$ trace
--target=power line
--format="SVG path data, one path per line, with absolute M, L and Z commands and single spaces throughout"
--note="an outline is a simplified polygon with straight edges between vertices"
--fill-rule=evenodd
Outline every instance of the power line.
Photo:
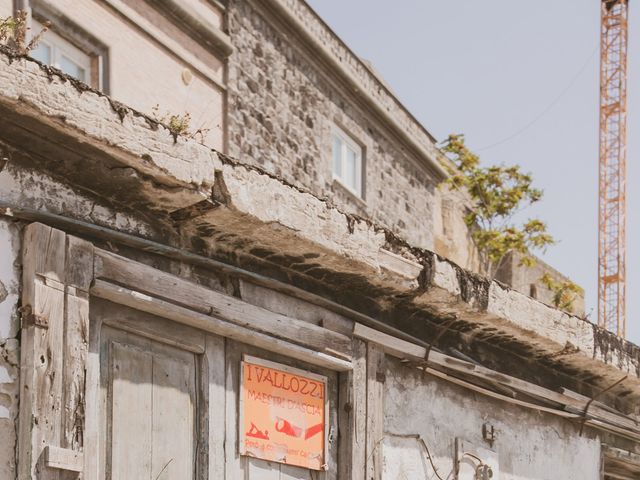
M 530 121 L 518 130 L 506 137 L 496 142 L 480 148 L 473 149 L 478 152 L 493 148 L 503 144 L 517 137 L 526 131 L 544 117 L 547 113 L 551 111 L 555 106 L 575 84 L 582 74 L 590 64 L 598 50 L 598 46 L 596 46 L 593 51 L 582 65 L 575 75 L 574 75 L 569 83 L 554 99 L 545 109 Z

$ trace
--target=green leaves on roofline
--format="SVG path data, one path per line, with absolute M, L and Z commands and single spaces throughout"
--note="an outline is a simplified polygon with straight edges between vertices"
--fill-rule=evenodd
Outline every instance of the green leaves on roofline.
M 444 183 L 454 190 L 462 190 L 468 193 L 472 204 L 465 218 L 479 252 L 483 272 L 492 278 L 509 252 L 520 253 L 521 264 L 530 266 L 536 263 L 531 250 L 542 250 L 555 242 L 547 231 L 545 223 L 538 219 L 531 219 L 522 224 L 513 220 L 513 216 L 523 208 L 542 199 L 542 191 L 532 186 L 532 178 L 530 174 L 522 173 L 519 166 L 481 166 L 479 157 L 466 147 L 463 135 L 451 134 L 443 144 L 442 150 L 457 168 L 450 170 L 450 176 Z

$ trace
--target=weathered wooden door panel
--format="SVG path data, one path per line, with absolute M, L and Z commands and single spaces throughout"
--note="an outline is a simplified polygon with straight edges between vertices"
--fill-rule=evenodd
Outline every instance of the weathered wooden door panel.
M 224 478 L 225 384 L 225 344 L 223 338 L 152 315 L 96 298 L 91 298 L 91 337 L 88 356 L 87 385 L 87 480 L 117 480 L 140 479 L 159 480 L 188 479 L 207 480 Z
M 133 347 L 113 342 L 110 347 L 111 363 L 110 367 L 111 427 L 110 443 L 111 449 L 108 478 L 125 478 L 130 475 L 134 478 L 146 479 L 151 477 L 151 460 L 152 422 L 150 416 L 140 412 L 151 412 L 153 403 L 152 395 L 152 368 L 153 360 L 151 354 Z
M 103 327 L 102 338 L 102 376 L 104 384 L 107 439 L 105 446 L 105 464 L 106 477 L 115 480 L 130 478 L 167 480 L 177 478 L 188 480 L 195 478 L 196 406 L 196 354 L 163 343 L 109 327 Z
M 304 469 L 297 467 L 286 465 L 281 465 L 281 469 L 280 480 L 297 480 L 301 479 L 308 480 L 315 480 L 315 478 L 318 478 L 318 473 L 314 478 L 314 472 Z
M 183 362 L 171 356 L 154 356 L 153 368 L 152 447 L 152 479 L 156 478 L 169 480 L 177 478 L 186 479 L 193 478 L 195 437 L 194 422 L 196 401 L 195 386 L 195 362 L 192 357 L 190 362 Z
M 268 462 L 257 459 L 249 458 L 246 462 L 246 473 L 245 480 L 280 480 L 280 466 L 276 463 Z
M 323 474 L 302 468 L 273 462 L 270 462 L 254 458 L 246 458 L 246 480 L 315 480 Z

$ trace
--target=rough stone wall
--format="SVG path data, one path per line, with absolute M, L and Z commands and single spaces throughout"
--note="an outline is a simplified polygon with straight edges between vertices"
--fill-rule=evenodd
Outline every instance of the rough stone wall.
M 436 190 L 436 196 L 437 200 L 434 204 L 434 252 L 474 272 L 478 272 L 480 267 L 478 253 L 464 219 L 467 212 L 468 198 L 463 192 L 452 190 L 442 183 Z
M 553 305 L 553 300 L 554 292 L 546 287 L 541 280 L 546 273 L 554 280 L 561 283 L 570 280 L 548 264 L 537 258 L 535 265 L 529 267 L 521 265 L 521 257 L 516 254 L 509 254 L 505 259 L 502 266 L 498 271 L 496 275 L 496 279 L 511 286 L 513 289 L 549 305 Z M 585 300 L 584 293 L 576 296 L 570 312 L 578 316 L 585 316 Z
M 305 186 L 318 196 L 328 198 L 342 209 L 368 217 L 400 234 L 416 246 L 433 248 L 433 204 L 435 200 L 434 184 L 428 173 L 403 151 L 404 147 L 387 133 L 382 125 L 360 107 L 334 83 L 330 83 L 320 66 L 280 34 L 246 1 L 232 0 L 228 6 L 228 28 L 235 50 L 228 61 L 228 89 L 229 154 L 243 162 L 259 165 L 293 183 Z M 332 125 L 337 125 L 352 136 L 362 146 L 365 165 L 363 200 L 355 197 L 332 180 L 331 133 Z
M 406 151 L 406 146 L 389 134 L 381 122 L 355 100 L 356 96 L 339 82 L 337 72 L 327 71 L 328 67 L 301 46 L 302 42 L 293 35 L 285 34 L 250 1 L 229 0 L 227 11 L 228 30 L 235 50 L 228 60 L 228 153 L 244 163 L 255 164 L 293 183 L 310 189 L 317 196 L 327 198 L 343 210 L 361 215 L 387 227 L 416 246 L 428 248 L 466 268 L 478 272 L 479 266 L 478 255 L 464 220 L 465 211 L 468 201 L 463 194 L 436 187 L 433 179 Z M 364 155 L 364 199 L 357 198 L 332 179 L 331 131 L 334 124 L 348 133 L 362 146 Z M 542 300 L 549 303 L 550 295 L 536 277 L 538 270 L 509 265 L 514 269 L 500 279 L 528 296 L 530 283 L 536 284 Z M 584 303 L 582 299 L 576 303 L 576 313 L 584 313 Z M 304 5 L 297 10 L 307 10 Z
M 497 452 L 500 480 L 529 480 L 548 479 L 579 480 L 600 480 L 600 440 L 588 431 L 580 435 L 579 427 L 553 416 L 492 400 L 459 387 L 441 381 L 387 357 L 387 368 L 385 380 L 385 435 L 382 440 L 383 480 L 436 478 L 419 441 L 410 435 L 420 435 L 427 445 L 442 478 L 453 478 L 455 439 L 460 438 L 475 446 Z M 494 428 L 496 439 L 492 447 L 482 439 L 482 425 L 489 422 Z
M 16 457 L 16 426 L 18 411 L 19 373 L 19 346 L 18 333 L 19 329 L 18 304 L 20 286 L 20 228 L 19 224 L 0 218 L 0 479 L 11 479 L 15 477 Z

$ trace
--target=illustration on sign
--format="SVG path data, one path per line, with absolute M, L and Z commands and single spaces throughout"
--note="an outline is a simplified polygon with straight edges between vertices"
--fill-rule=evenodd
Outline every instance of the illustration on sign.
M 241 381 L 240 454 L 315 470 L 325 470 L 326 377 L 249 356 L 245 356 L 241 366 L 242 370 Z

